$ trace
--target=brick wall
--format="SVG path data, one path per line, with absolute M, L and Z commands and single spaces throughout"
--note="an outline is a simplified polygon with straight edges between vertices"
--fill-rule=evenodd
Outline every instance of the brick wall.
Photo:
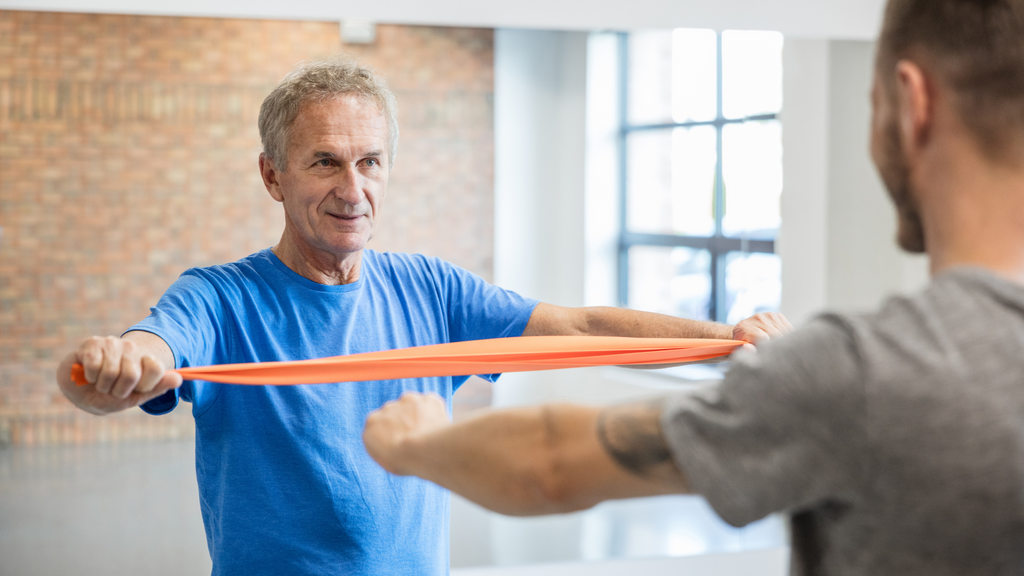
M 87 335 L 116 334 L 142 318 L 163 291 L 185 268 L 234 260 L 275 243 L 282 227 L 282 211 L 264 191 L 256 166 L 259 142 L 255 119 L 264 95 L 299 61 L 344 50 L 385 74 L 398 96 L 402 138 L 377 238 L 370 245 L 377 249 L 421 252 L 446 258 L 489 279 L 491 272 L 493 213 L 493 38 L 491 30 L 393 26 L 380 26 L 374 45 L 342 47 L 337 23 L 119 16 L 0 11 L 0 446 L 166 438 L 192 435 L 192 424 L 186 409 L 157 419 L 136 411 L 100 419 L 77 412 L 60 394 L 52 380 L 57 361 Z M 489 402 L 489 390 L 478 380 L 457 397 L 458 412 Z

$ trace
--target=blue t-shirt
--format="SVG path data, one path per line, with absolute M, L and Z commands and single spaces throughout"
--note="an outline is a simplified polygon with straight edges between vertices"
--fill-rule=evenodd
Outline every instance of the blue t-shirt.
M 155 415 L 173 410 L 179 397 L 191 403 L 196 422 L 196 466 L 202 510 L 215 575 L 289 574 L 373 575 L 384 574 L 437 575 L 448 572 L 449 492 L 418 478 L 390 476 L 366 454 L 361 438 L 366 415 L 406 391 L 435 392 L 450 401 L 453 392 L 466 378 L 436 377 L 385 381 L 291 386 L 222 385 L 194 380 L 142 407 Z M 145 320 L 130 329 L 152 332 L 168 342 L 178 367 L 265 361 L 299 360 L 467 340 L 521 336 L 537 302 L 489 284 L 469 272 L 438 259 L 415 255 L 363 251 L 360 280 L 344 286 L 319 285 L 294 273 L 268 249 L 231 264 L 188 270 L 169 288 Z

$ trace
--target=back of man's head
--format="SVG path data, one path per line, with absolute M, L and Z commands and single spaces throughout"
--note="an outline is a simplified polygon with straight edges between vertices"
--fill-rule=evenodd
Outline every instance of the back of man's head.
M 976 138 L 984 154 L 993 160 L 1003 160 L 1008 152 L 1019 149 L 1024 143 L 1024 0 L 889 0 L 878 48 L 878 75 L 887 93 L 891 94 L 898 60 L 909 59 L 935 72 L 939 81 L 949 87 L 953 96 L 953 104 L 963 124 Z
M 335 56 L 301 63 L 265 98 L 260 110 L 258 124 L 265 155 L 274 160 L 279 170 L 286 171 L 288 138 L 291 127 L 304 104 L 320 102 L 345 95 L 354 95 L 377 107 L 385 118 L 388 132 L 388 168 L 394 165 L 399 135 L 396 98 L 383 79 L 368 68 L 343 55 Z

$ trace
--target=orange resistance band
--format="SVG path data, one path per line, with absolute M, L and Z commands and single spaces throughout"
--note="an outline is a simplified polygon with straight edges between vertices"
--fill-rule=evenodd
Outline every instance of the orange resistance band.
M 652 365 L 700 361 L 728 355 L 744 342 L 730 340 L 554 336 L 536 336 L 459 342 L 301 361 L 269 362 L 184 368 L 176 370 L 184 379 L 236 384 L 267 385 L 314 384 L 444 376 L 458 376 L 614 365 Z M 72 380 L 79 385 L 87 384 L 82 366 L 77 364 L 72 367 Z

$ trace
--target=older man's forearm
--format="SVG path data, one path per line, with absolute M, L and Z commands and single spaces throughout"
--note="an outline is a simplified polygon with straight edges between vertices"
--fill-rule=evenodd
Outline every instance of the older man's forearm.
M 528 336 L 560 335 L 642 337 L 657 338 L 698 338 L 731 339 L 733 335 L 733 327 L 728 325 L 680 318 L 659 314 L 612 307 L 592 307 L 570 308 L 541 303 L 536 307 L 523 335 Z
M 661 314 L 611 307 L 590 307 L 579 309 L 584 312 L 588 335 L 599 336 L 615 336 L 661 338 L 731 339 L 733 335 L 733 326 L 724 324 L 675 317 Z

